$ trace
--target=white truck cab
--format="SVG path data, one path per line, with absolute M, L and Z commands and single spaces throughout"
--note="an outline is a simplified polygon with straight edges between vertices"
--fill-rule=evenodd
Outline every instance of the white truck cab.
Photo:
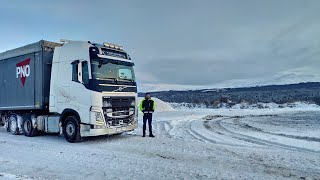
M 56 47 L 53 58 L 52 66 L 49 107 L 50 112 L 54 112 L 63 115 L 72 111 L 78 114 L 80 119 L 80 133 L 81 137 L 102 135 L 109 134 L 116 134 L 137 129 L 137 89 L 134 72 L 133 68 L 134 64 L 127 53 L 122 50 L 122 47 L 108 43 L 101 45 L 83 41 L 65 41 L 62 47 Z
M 137 88 L 133 66 L 135 66 L 129 55 L 123 50 L 121 46 L 109 43 L 98 44 L 87 41 L 82 41 L 62 40 L 62 44 L 54 46 L 51 64 L 49 95 L 48 107 L 42 110 L 35 111 L 29 116 L 23 116 L 30 111 L 14 110 L 2 111 L 2 118 L 6 123 L 9 131 L 15 131 L 15 129 L 20 127 L 26 136 L 33 136 L 35 131 L 42 131 L 48 133 L 63 133 L 68 142 L 78 142 L 82 137 L 112 134 L 120 134 L 124 132 L 131 131 L 138 127 Z M 31 123 L 31 127 L 27 126 Z M 32 67 L 29 72 L 32 72 Z

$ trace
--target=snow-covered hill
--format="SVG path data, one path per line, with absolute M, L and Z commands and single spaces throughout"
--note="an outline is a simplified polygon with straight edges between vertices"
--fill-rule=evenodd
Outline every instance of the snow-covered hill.
M 294 84 L 306 82 L 318 82 L 320 78 L 318 75 L 303 75 L 295 73 L 286 73 L 282 74 L 278 74 L 267 78 L 258 78 L 240 79 L 236 79 L 228 80 L 218 83 L 214 84 L 202 85 L 191 85 L 173 84 L 159 83 L 155 84 L 147 83 L 139 83 L 139 92 L 148 92 L 165 91 L 174 90 L 181 91 L 190 90 L 213 89 L 235 88 L 246 87 L 264 86 L 269 85 L 279 85 Z
M 156 112 L 167 112 L 174 111 L 174 108 L 168 103 L 161 100 L 157 98 L 153 97 L 152 99 L 155 101 L 156 105 Z M 139 102 L 141 102 L 143 98 L 141 97 L 139 97 Z

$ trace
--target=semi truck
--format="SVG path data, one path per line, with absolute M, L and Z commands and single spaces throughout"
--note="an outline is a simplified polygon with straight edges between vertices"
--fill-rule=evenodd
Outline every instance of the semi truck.
M 132 131 L 138 127 L 137 88 L 134 71 L 134 63 L 131 59 L 128 53 L 123 50 L 122 46 L 110 43 L 96 43 L 88 41 L 61 40 L 59 43 L 41 40 L 35 43 L 0 53 L 0 120 L 6 130 L 14 135 L 24 134 L 29 137 L 49 133 L 54 133 L 63 135 L 68 142 L 72 143 L 81 141 L 82 137 L 120 134 L 124 132 Z

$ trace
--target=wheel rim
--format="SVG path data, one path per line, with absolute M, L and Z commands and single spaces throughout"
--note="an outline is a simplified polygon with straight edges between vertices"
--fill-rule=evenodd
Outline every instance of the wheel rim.
M 11 132 L 15 132 L 17 128 L 17 121 L 15 119 L 11 118 L 10 123 L 10 130 Z
M 30 133 L 31 132 L 32 124 L 28 119 L 24 124 L 24 130 L 28 133 Z
M 75 125 L 71 123 L 68 123 L 66 127 L 66 132 L 69 137 L 74 136 L 75 132 Z

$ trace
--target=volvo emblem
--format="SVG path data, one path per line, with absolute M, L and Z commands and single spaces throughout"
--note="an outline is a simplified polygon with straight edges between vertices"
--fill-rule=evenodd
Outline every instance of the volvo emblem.
M 112 92 L 117 92 L 122 91 L 122 90 L 127 88 L 127 86 L 124 86 L 120 87 L 117 89 Z

